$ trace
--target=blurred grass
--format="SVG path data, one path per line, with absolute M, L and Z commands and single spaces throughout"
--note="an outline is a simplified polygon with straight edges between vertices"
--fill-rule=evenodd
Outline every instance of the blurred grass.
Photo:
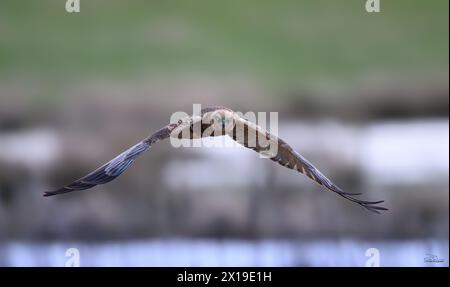
M 236 74 L 249 75 L 270 86 L 301 85 L 330 79 L 344 84 L 368 73 L 400 74 L 411 71 L 448 71 L 448 1 L 443 0 L 427 1 L 381 1 L 381 13 L 369 14 L 364 10 L 364 0 L 336 1 L 129 1 L 107 0 L 81 1 L 81 13 L 69 14 L 64 11 L 64 0 L 28 1 L 5 0 L 0 3 L 0 79 L 21 76 L 44 78 L 60 78 L 79 79 L 96 77 L 128 79 L 144 74 Z

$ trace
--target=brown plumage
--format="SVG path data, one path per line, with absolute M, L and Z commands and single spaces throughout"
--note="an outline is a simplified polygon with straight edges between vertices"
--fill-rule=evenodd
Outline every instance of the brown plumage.
M 388 209 L 376 205 L 384 201 L 364 201 L 353 197 L 361 193 L 346 193 L 325 176 L 305 158 L 291 148 L 287 143 L 266 131 L 259 126 L 241 117 L 228 108 L 218 106 L 203 109 L 200 115 L 188 117 L 180 120 L 176 123 L 169 124 L 142 141 L 128 149 L 107 163 L 85 176 L 66 186 L 54 191 L 45 192 L 43 196 L 48 196 L 71 192 L 71 191 L 88 189 L 97 185 L 106 183 L 116 178 L 126 170 L 140 154 L 148 149 L 157 142 L 170 137 L 181 139 L 191 139 L 204 137 L 228 135 L 234 140 L 245 147 L 249 148 L 287 168 L 295 170 L 305 175 L 316 182 L 346 199 L 358 204 L 366 209 L 376 213 Z

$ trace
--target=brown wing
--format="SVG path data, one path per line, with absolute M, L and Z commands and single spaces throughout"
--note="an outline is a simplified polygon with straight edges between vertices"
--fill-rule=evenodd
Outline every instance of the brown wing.
M 79 190 L 83 190 L 91 188 L 97 185 L 104 184 L 114 179 L 123 173 L 135 160 L 139 155 L 150 148 L 155 143 L 170 136 L 171 131 L 177 126 L 174 124 L 170 124 L 154 133 L 154 134 L 123 152 L 110 161 L 95 170 L 87 175 L 77 180 L 72 183 L 57 190 L 45 192 L 43 196 L 48 196 L 66 193 Z
M 229 136 L 242 145 L 268 157 L 272 160 L 287 168 L 295 170 L 307 176 L 314 181 L 348 200 L 352 201 L 373 212 L 377 213 L 381 210 L 388 210 L 385 208 L 376 205 L 385 201 L 363 201 L 353 197 L 362 193 L 346 193 L 325 176 L 305 158 L 295 151 L 284 141 L 272 135 L 255 124 L 243 119 L 237 119 L 233 131 Z

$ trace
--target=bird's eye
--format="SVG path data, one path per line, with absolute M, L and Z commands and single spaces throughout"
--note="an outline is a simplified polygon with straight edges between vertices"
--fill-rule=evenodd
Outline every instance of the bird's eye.
M 182 122 L 181 118 L 179 121 L 178 119 L 178 124 L 181 124 Z

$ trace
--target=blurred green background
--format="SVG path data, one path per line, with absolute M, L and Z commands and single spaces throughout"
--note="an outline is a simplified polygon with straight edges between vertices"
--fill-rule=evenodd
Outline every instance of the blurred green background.
M 9 242 L 148 239 L 153 238 L 173 238 L 304 239 L 406 240 L 444 240 L 438 250 L 448 253 L 448 78 L 449 74 L 448 1 L 381 1 L 381 13 L 366 13 L 364 0 L 334 1 L 154 1 L 81 0 L 81 12 L 68 14 L 63 0 L 23 1 L 0 1 L 0 256 L 1 265 L 33 265 L 35 261 L 16 261 Z M 194 104 L 227 106 L 238 111 L 279 112 L 279 134 L 346 190 L 364 192 L 368 199 L 386 199 L 391 212 L 381 217 L 374 217 L 328 193 L 308 181 L 267 161 L 262 163 L 251 151 L 174 150 L 168 143 L 158 145 L 116 181 L 89 191 L 53 198 L 42 198 L 42 192 L 70 182 L 91 170 L 153 131 L 168 123 L 171 113 L 181 110 L 190 113 Z M 336 262 L 294 261 L 303 265 L 358 264 L 344 259 Z M 422 265 L 424 252 L 420 251 L 412 265 Z M 218 186 L 207 180 L 216 169 L 214 180 L 223 183 Z
M 373 79 L 389 80 L 393 77 L 431 77 L 448 71 L 448 1 L 384 1 L 381 13 L 367 14 L 362 0 L 335 2 L 321 1 L 130 1 L 125 5 L 120 1 L 83 1 L 81 13 L 68 14 L 64 9 L 65 0 L 33 2 L 1 1 L 1 35 L 0 71 L 3 81 L 24 85 L 31 79 L 41 84 L 35 88 L 30 100 L 52 104 L 69 96 L 62 91 L 64 85 L 81 81 L 106 80 L 134 84 L 145 81 L 152 76 L 183 76 L 243 78 L 276 91 L 269 96 L 279 98 L 279 90 L 286 92 L 299 89 L 329 89 L 341 91 L 337 97 L 322 99 L 328 101 L 350 101 L 348 90 Z

